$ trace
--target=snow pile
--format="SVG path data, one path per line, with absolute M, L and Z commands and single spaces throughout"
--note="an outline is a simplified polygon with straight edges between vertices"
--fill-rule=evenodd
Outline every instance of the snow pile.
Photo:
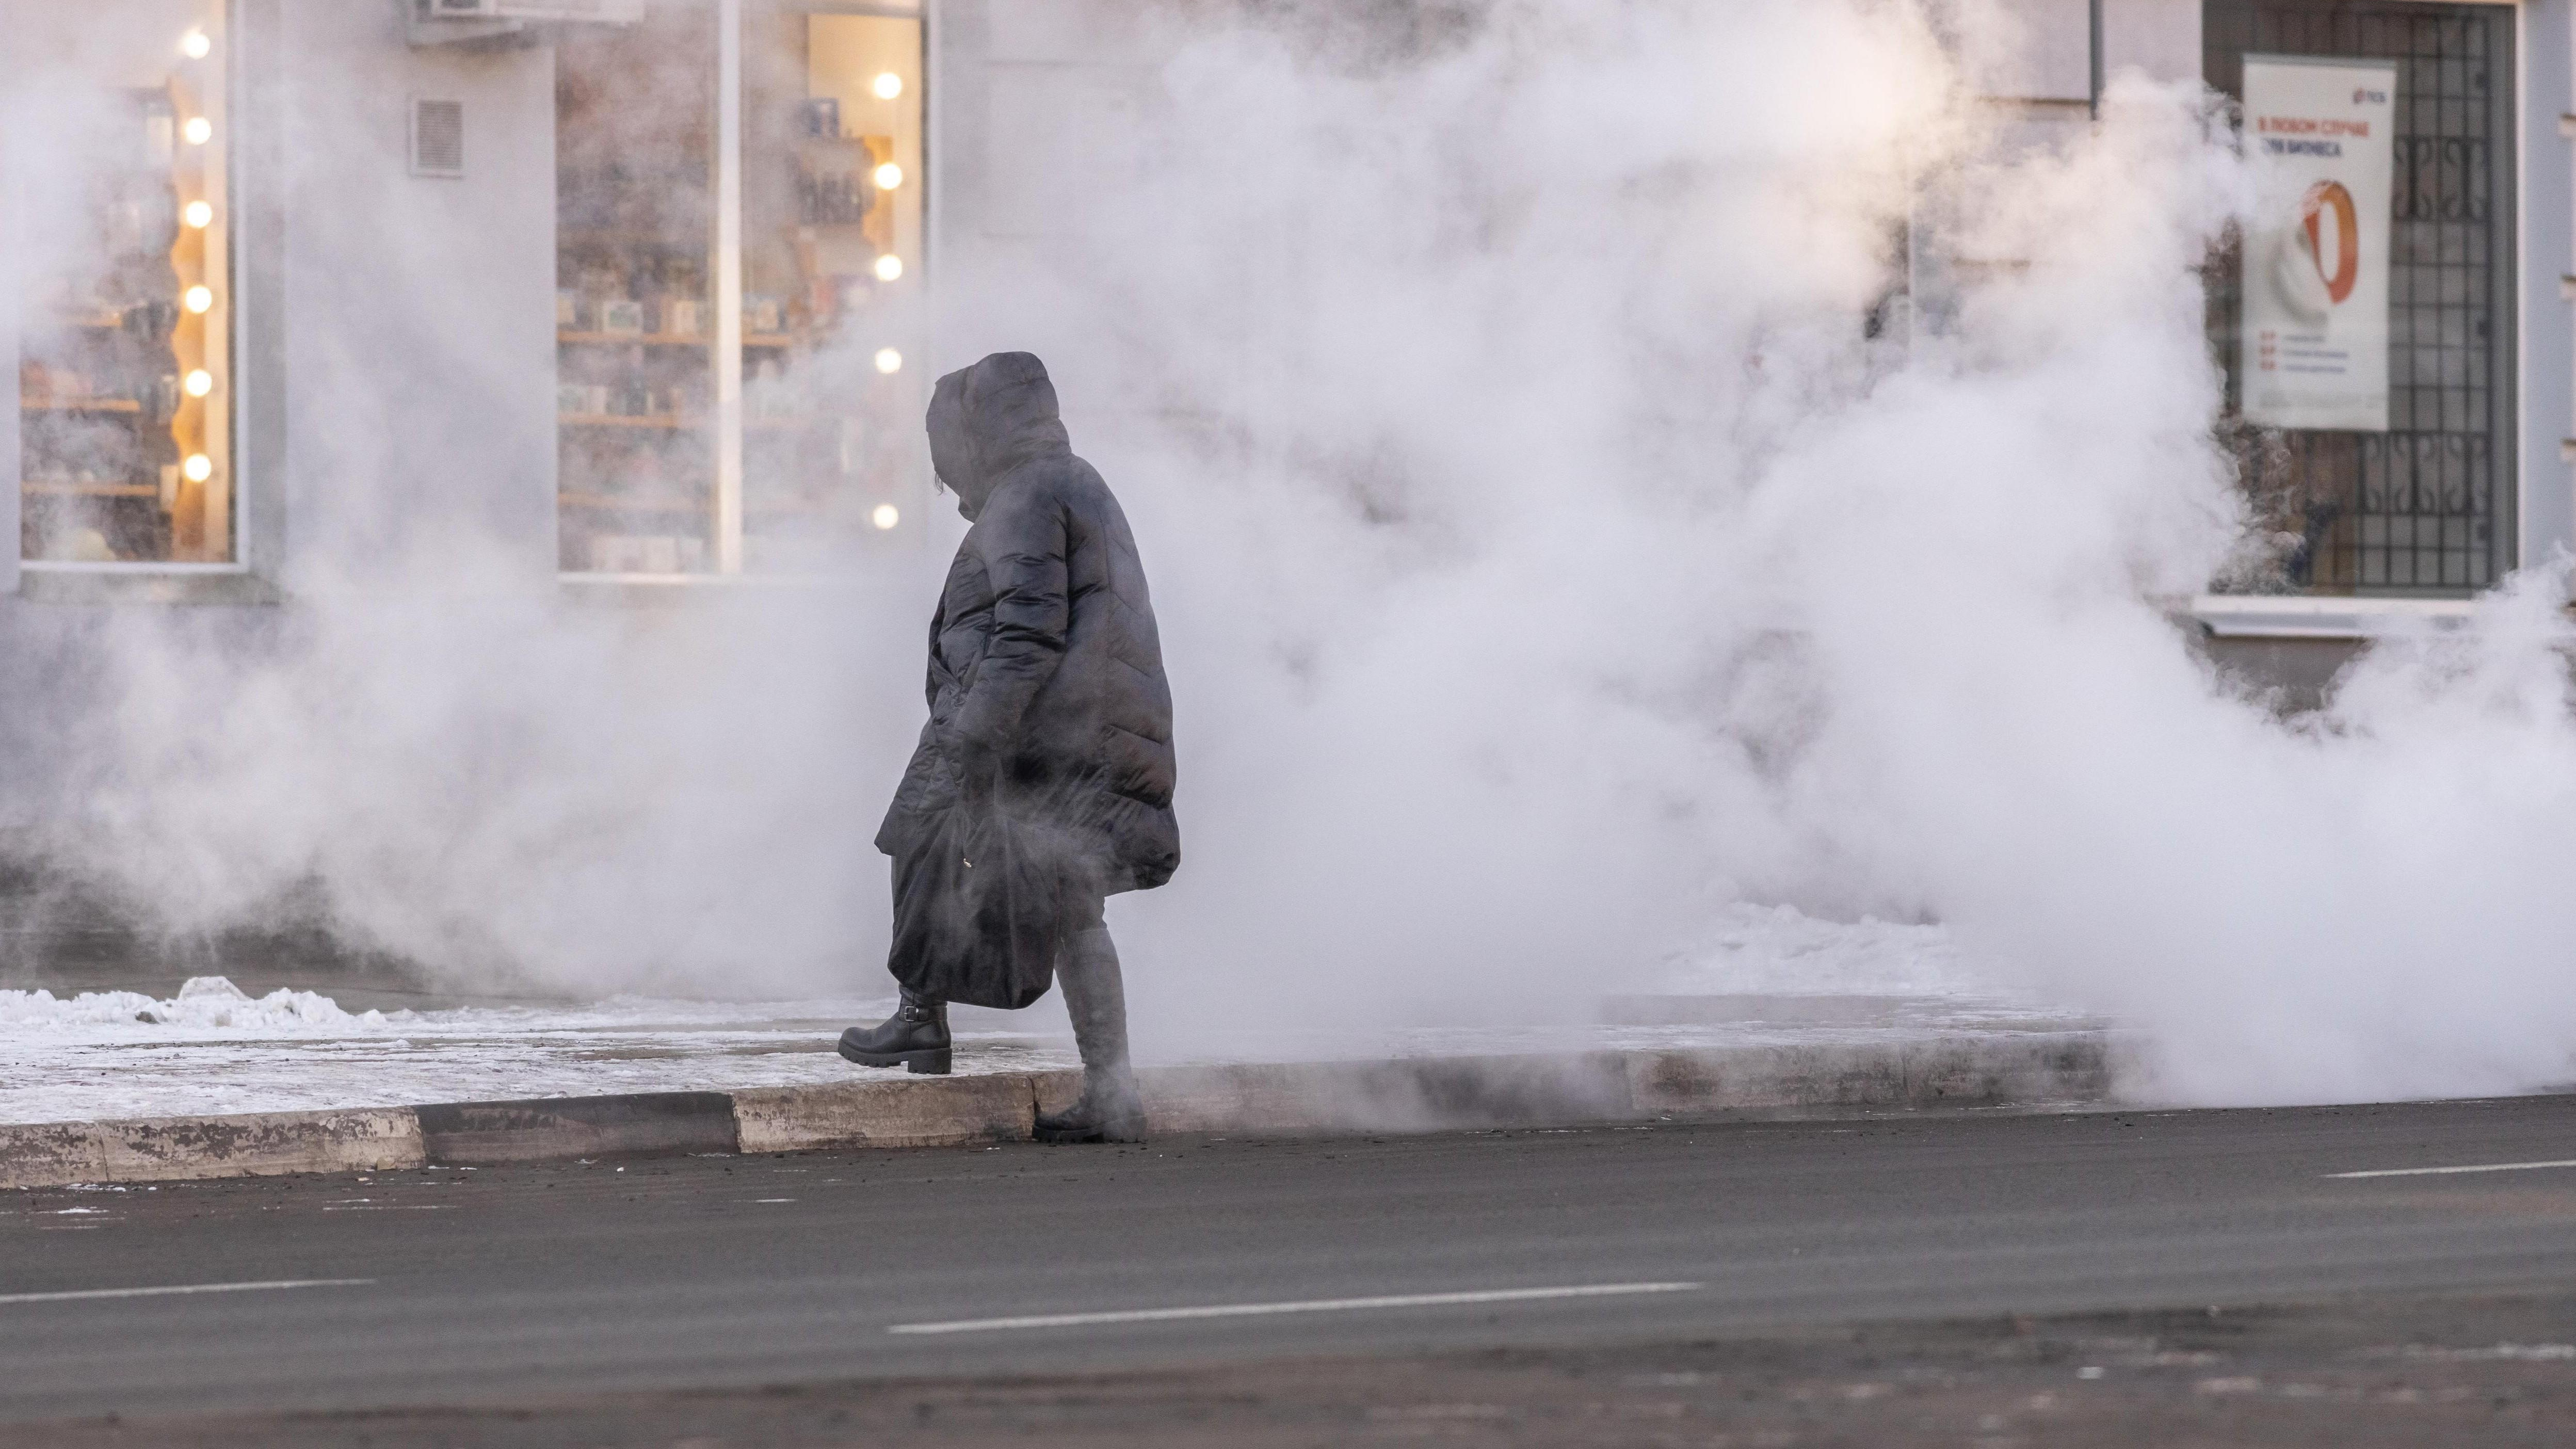
M 255 999 L 222 975 L 192 978 L 170 999 L 129 991 L 84 992 L 65 998 L 43 990 L 0 990 L 0 1039 L 16 1036 L 134 1041 L 182 1039 L 207 1033 L 324 1038 L 401 1033 L 425 1037 L 502 1039 L 584 1033 L 699 1033 L 768 1029 L 787 1022 L 806 1024 L 874 1020 L 891 1010 L 891 998 L 733 1001 L 705 1001 L 622 995 L 601 1000 L 351 1012 L 323 993 L 282 988 Z
M 1898 924 L 1866 916 L 1851 923 L 1811 917 L 1790 906 L 1741 903 L 1726 908 L 1701 945 L 1672 962 L 1658 988 L 1673 994 L 1737 994 L 1998 997 L 2009 993 L 1967 968 L 1950 932 L 1939 924 Z
M 13 1032 L 51 1033 L 105 1027 L 164 1027 L 249 1033 L 324 1036 L 375 1033 L 391 1025 L 383 1013 L 373 1010 L 352 1014 L 324 995 L 281 988 L 259 998 L 250 997 L 223 976 L 191 977 L 174 997 L 162 999 L 127 991 L 84 992 L 63 1000 L 47 990 L 0 990 L 0 1028 Z

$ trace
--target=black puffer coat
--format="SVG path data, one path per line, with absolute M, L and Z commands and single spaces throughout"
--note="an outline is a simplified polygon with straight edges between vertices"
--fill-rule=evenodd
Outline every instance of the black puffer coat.
M 1102 894 L 1160 886 L 1179 861 L 1171 703 L 1144 572 L 1127 519 L 1099 473 L 1071 452 L 1051 382 L 1039 358 L 1003 352 L 939 379 L 927 417 L 934 466 L 972 524 L 952 564 L 931 627 L 927 691 L 931 715 L 876 840 L 882 852 L 900 857 L 924 839 L 926 823 L 975 784 L 989 782 L 1003 807 L 1059 843 L 1065 865 Z

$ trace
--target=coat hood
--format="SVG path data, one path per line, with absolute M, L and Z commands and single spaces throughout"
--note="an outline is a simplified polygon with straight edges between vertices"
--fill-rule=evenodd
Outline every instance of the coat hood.
M 1057 397 L 1043 363 L 1031 353 L 1010 352 L 991 354 L 973 365 L 938 378 L 925 419 L 932 459 L 937 478 L 958 494 L 961 514 L 973 521 L 998 483 L 1020 465 L 1042 456 L 1070 454 L 1069 437 L 1059 417 Z

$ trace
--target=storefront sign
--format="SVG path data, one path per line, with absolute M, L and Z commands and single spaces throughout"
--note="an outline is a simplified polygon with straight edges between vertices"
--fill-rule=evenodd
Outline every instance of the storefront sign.
M 2244 133 L 2249 154 L 2260 168 L 2265 184 L 2244 247 L 2242 351 L 2243 415 L 2251 423 L 2284 428 L 2380 432 L 2388 429 L 2389 258 L 2396 67 L 2391 63 L 2248 56 L 2244 68 Z

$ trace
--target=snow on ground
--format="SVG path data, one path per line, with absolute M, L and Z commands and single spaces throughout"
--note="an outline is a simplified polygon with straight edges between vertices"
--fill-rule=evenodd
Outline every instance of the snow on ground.
M 253 999 L 221 977 L 201 977 L 166 1000 L 131 992 L 0 991 L 0 1124 L 823 1083 L 890 1076 L 845 1064 L 832 1049 L 842 1027 L 884 1018 L 891 998 L 724 1002 L 619 997 L 601 1002 L 348 1012 L 324 994 L 281 989 Z M 1606 1024 L 1517 1029 L 1408 1027 L 1356 1042 L 1347 1031 L 1236 1035 L 1217 1054 L 1228 1060 L 1285 1061 L 1378 1056 L 1498 1055 L 1578 1049 L 1649 1049 L 1814 1040 L 1932 1029 L 2030 1029 L 2064 1024 L 2061 1016 L 1983 985 L 1967 970 L 1939 926 L 1819 921 L 1782 906 L 1732 908 L 1698 949 L 1676 957 L 1649 985 L 1657 1003 L 1749 996 L 1901 999 L 1904 1009 L 1880 1018 L 1728 1011 L 1605 1015 Z M 962 1074 L 1075 1066 L 1059 1009 L 1020 1016 L 959 1011 L 957 1069 Z M 1143 1042 L 1139 1058 L 1154 1065 L 1153 1043 Z
M 1681 954 L 1663 975 L 1656 989 L 1677 994 L 1869 995 L 2009 1001 L 2015 994 L 1982 977 L 1965 964 L 1947 930 L 1938 924 L 1902 924 L 1865 917 L 1853 923 L 1807 916 L 1793 907 L 1740 903 L 1727 908 L 1697 949 Z
M 324 995 L 282 989 L 254 999 L 220 977 L 196 978 L 166 1001 L 128 992 L 83 993 L 63 999 L 45 991 L 0 991 L 0 1122 L 33 1122 L 801 1084 L 849 1079 L 857 1071 L 832 1051 L 842 1027 L 884 1017 L 889 1000 L 714 1002 L 621 998 L 590 1004 L 348 1012 Z M 1031 1034 L 959 1031 L 960 1072 L 1026 1070 L 1073 1064 L 1069 1049 Z

